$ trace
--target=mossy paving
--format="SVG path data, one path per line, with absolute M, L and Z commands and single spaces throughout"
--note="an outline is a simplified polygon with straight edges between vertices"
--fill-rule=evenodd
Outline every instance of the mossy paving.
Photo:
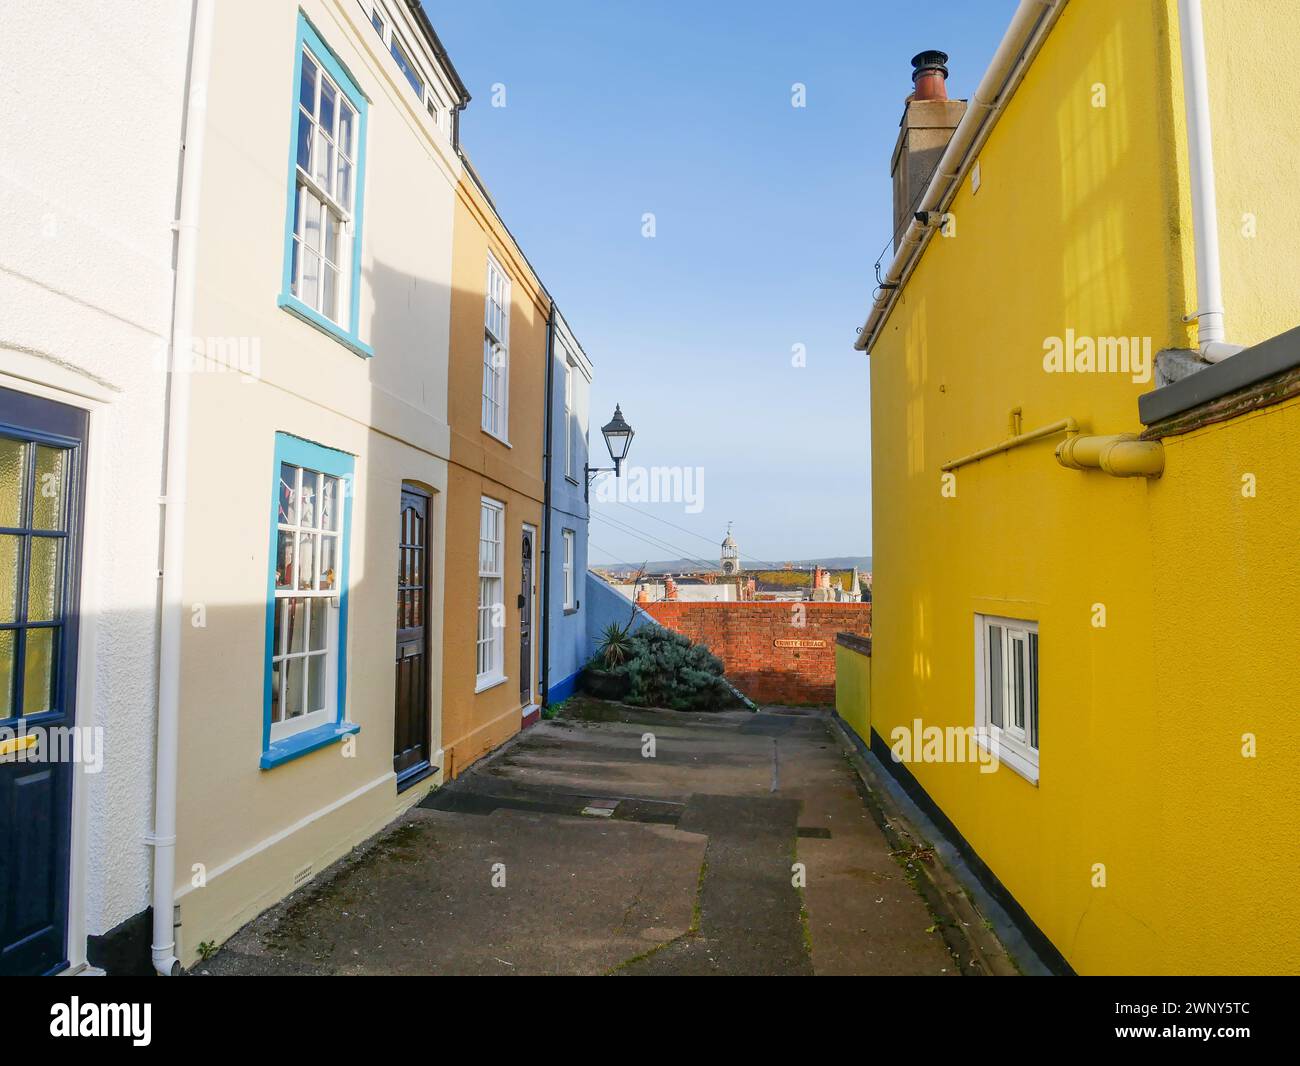
M 266 949 L 282 956 L 314 944 L 313 959 L 320 960 L 331 957 L 336 944 L 327 938 L 322 942 L 331 923 L 322 916 L 356 909 L 374 900 L 374 891 L 368 884 L 375 872 L 374 861 L 379 860 L 414 865 L 436 856 L 440 847 L 425 826 L 403 821 L 380 836 L 358 846 L 341 858 L 320 876 L 289 896 L 279 909 L 260 919 L 269 925 L 260 934 Z M 422 851 L 414 847 L 416 840 L 423 840 Z
M 889 845 L 891 858 L 898 864 L 907 883 L 921 898 L 933 922 L 927 932 L 937 932 L 942 938 L 947 951 L 957 965 L 957 972 L 964 976 L 992 976 L 993 972 L 971 935 L 967 933 L 942 892 L 926 868 L 933 868 L 936 860 L 933 846 L 911 830 L 901 830 L 896 823 L 902 819 L 887 814 L 875 793 L 860 776 L 848 751 L 843 753 L 845 772 L 849 775 L 859 796 Z M 1005 957 L 1018 973 L 1019 967 L 1007 952 Z M 968 894 L 962 891 L 973 911 L 978 912 Z

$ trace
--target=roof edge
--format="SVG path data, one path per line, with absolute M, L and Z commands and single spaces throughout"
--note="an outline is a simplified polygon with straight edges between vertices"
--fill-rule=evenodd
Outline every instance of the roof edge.
M 431 21 L 420 0 L 405 0 L 409 9 L 426 35 L 435 55 L 444 66 L 460 96 L 456 110 L 461 110 L 469 103 L 471 96 L 433 26 Z

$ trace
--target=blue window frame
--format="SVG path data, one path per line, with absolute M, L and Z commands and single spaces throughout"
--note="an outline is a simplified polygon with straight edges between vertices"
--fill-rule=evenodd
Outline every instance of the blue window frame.
M 264 713 L 261 767 L 266 770 L 360 731 L 359 726 L 346 720 L 345 710 L 348 618 L 348 581 L 354 456 L 284 433 L 277 433 L 272 491 L 265 645 Z
M 359 338 L 361 260 L 368 118 L 368 101 L 353 77 L 305 16 L 299 13 L 293 81 L 294 96 L 288 174 L 284 261 L 279 305 L 364 356 L 373 356 L 373 350 Z

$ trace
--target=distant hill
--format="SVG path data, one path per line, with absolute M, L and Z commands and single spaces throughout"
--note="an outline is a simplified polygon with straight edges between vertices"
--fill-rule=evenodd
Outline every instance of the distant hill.
M 746 571 L 782 572 L 789 566 L 793 571 L 810 570 L 818 565 L 833 570 L 851 570 L 854 566 L 863 572 L 871 572 L 872 557 L 837 556 L 814 559 L 766 561 L 743 559 L 742 563 Z M 686 572 L 700 572 L 706 569 L 701 560 L 680 559 L 651 561 L 646 564 L 647 574 L 680 574 Z M 611 564 L 591 563 L 593 567 L 615 574 L 634 574 L 640 567 L 623 564 Z M 710 569 L 719 571 L 718 564 L 714 563 Z

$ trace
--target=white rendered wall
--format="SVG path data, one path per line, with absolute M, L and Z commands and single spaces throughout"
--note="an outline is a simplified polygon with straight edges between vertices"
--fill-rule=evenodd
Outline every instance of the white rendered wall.
M 71 0 L 57 4 L 4 3 L 0 11 L 0 292 L 0 385 L 91 407 L 90 477 L 82 584 L 83 638 L 78 705 L 79 722 L 105 728 L 104 770 L 78 779 L 80 821 L 74 832 L 74 872 L 83 874 L 85 931 L 100 934 L 148 905 L 149 852 L 142 840 L 151 823 L 156 669 L 156 613 L 159 494 L 165 380 L 162 355 L 170 316 L 172 232 L 190 4 L 166 0 L 138 0 L 126 6 Z M 72 956 L 80 955 L 75 918 L 82 906 L 73 898 Z

